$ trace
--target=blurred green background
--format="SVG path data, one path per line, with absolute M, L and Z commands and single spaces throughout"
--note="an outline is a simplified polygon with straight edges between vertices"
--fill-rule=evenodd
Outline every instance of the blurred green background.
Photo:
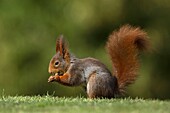
M 107 37 L 114 29 L 118 29 L 122 25 L 129 24 L 143 28 L 148 34 L 152 43 L 153 51 L 146 55 L 142 55 L 140 60 L 141 64 L 140 75 L 136 82 L 128 88 L 128 95 L 134 97 L 170 99 L 170 43 L 170 0 L 92 0 L 48 0 L 0 0 L 0 92 L 4 93 L 7 95 L 40 95 L 53 94 L 57 96 L 84 96 L 85 92 L 79 87 L 72 87 L 72 88 L 63 86 L 56 83 L 48 84 L 47 80 L 50 75 L 48 73 L 48 65 L 51 58 L 55 53 L 55 45 L 56 37 L 63 34 L 69 43 L 70 50 L 79 58 L 92 56 L 100 60 L 104 63 L 111 69 L 111 64 L 108 56 L 104 48 Z

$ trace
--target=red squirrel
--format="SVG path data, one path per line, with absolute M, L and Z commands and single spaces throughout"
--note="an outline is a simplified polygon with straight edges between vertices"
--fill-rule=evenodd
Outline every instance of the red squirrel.
M 107 67 L 102 63 L 98 60 L 94 58 L 85 58 L 81 59 L 77 58 L 73 55 L 70 52 L 67 45 L 62 36 L 59 37 L 56 42 L 56 53 L 52 58 L 49 64 L 49 72 L 52 76 L 49 77 L 48 82 L 54 82 L 54 81 L 67 86 L 77 86 L 85 83 L 87 95 L 90 98 L 113 98 L 118 95 L 122 95 L 128 85 L 134 83 L 137 77 L 137 72 L 139 67 L 138 56 L 140 52 L 146 50 L 148 47 L 149 43 L 147 33 L 142 30 L 138 27 L 133 27 L 129 25 L 124 25 L 117 31 L 113 31 L 109 37 L 108 36 L 108 41 L 106 43 L 106 49 L 108 53 L 110 56 L 112 62 L 113 72 L 111 73 Z

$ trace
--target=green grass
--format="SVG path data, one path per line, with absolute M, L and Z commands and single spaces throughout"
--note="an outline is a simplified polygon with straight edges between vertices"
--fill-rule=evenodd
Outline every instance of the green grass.
M 96 99 L 76 98 L 63 98 L 48 96 L 21 96 L 9 96 L 5 97 L 0 97 L 0 112 L 6 113 L 7 112 L 12 113 L 16 113 L 29 112 L 27 113 L 33 112 L 37 113 L 39 112 L 48 113 L 52 112 L 53 113 L 170 113 L 170 101 L 151 100 L 137 99 L 125 98 L 127 99 Z

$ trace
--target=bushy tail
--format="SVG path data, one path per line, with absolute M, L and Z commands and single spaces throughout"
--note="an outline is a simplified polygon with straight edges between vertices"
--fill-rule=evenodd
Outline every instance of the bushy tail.
M 111 58 L 114 74 L 117 78 L 118 82 L 118 91 L 119 93 L 123 93 L 126 87 L 127 86 L 135 81 L 135 80 L 137 76 L 137 72 L 139 67 L 138 56 L 140 52 L 141 51 L 146 50 L 148 47 L 149 43 L 146 32 L 142 31 L 141 29 L 137 27 L 133 27 L 129 25 L 126 25 L 122 27 L 117 31 L 114 31 L 109 37 L 106 46 L 106 48 Z

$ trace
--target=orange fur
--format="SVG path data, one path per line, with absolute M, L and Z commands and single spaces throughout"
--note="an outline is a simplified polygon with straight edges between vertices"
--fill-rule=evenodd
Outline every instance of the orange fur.
M 130 84 L 134 82 L 137 76 L 137 72 L 139 67 L 138 58 L 139 52 L 147 49 L 148 47 L 148 41 L 147 34 L 139 28 L 132 27 L 128 25 L 125 25 L 119 29 L 119 31 L 114 32 L 110 35 L 107 43 L 106 48 L 110 56 L 112 61 L 113 69 L 115 75 L 118 80 L 118 88 L 120 93 L 123 93 L 125 88 Z
M 70 75 L 67 73 L 63 74 L 65 75 L 59 76 L 60 80 L 60 82 L 63 82 L 68 83 L 68 80 Z

